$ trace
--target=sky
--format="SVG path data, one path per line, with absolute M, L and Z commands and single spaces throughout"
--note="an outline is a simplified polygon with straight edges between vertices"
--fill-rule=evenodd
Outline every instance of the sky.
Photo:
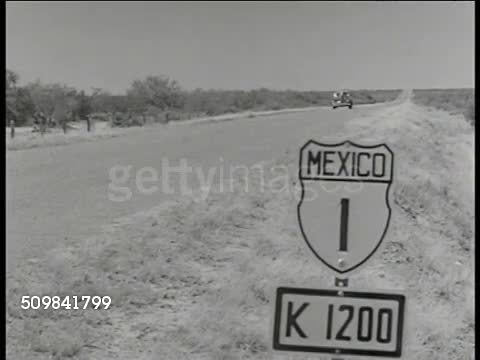
M 165 75 L 177 80 L 183 88 L 249 89 L 261 87 L 296 90 L 441 88 L 474 87 L 474 4 L 469 2 L 209 2 L 136 2 L 7 2 L 6 21 L 7 68 L 18 72 L 21 84 L 39 79 L 45 82 L 60 82 L 88 91 L 95 87 L 118 93 L 124 92 L 133 81 L 151 75 Z

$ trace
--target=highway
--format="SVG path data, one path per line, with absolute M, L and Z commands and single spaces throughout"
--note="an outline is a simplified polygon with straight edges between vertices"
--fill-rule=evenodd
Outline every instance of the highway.
M 321 139 L 340 134 L 344 124 L 357 116 L 364 116 L 378 108 L 386 105 L 380 104 L 337 109 L 321 108 L 313 111 L 281 114 L 213 123 L 149 127 L 121 137 L 67 145 L 12 151 L 7 151 L 7 272 L 23 260 L 37 256 L 63 242 L 77 242 L 100 231 L 102 225 L 110 223 L 116 218 L 158 205 L 162 201 L 175 198 L 179 194 L 174 191 L 170 194 L 162 191 L 161 166 L 167 162 L 172 166 L 178 166 L 181 160 L 196 168 L 201 168 L 206 177 L 211 166 L 251 166 L 258 162 L 276 159 L 287 151 L 296 151 L 310 138 Z M 131 166 L 128 186 L 133 193 L 127 201 L 113 201 L 109 198 L 110 170 L 116 166 Z M 148 183 L 149 187 L 157 185 L 159 190 L 149 194 L 139 192 L 135 182 L 135 176 L 142 167 L 150 167 L 158 171 L 159 179 Z M 171 175 L 171 181 L 175 182 L 175 176 Z

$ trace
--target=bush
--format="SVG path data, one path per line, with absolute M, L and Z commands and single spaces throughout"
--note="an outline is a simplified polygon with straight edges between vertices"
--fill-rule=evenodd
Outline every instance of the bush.
M 112 118 L 111 125 L 113 127 L 124 127 L 139 126 L 143 126 L 144 124 L 143 117 L 140 115 L 134 115 L 122 113 L 115 113 Z
M 158 112 L 153 118 L 155 123 L 165 124 L 168 123 L 169 120 L 168 119 L 165 112 Z
M 141 116 L 143 115 L 134 115 L 129 118 L 129 121 L 128 126 L 143 126 L 144 124 L 144 118 Z
M 105 121 L 105 122 L 110 120 L 111 118 L 111 114 L 105 113 L 92 113 L 90 115 L 94 121 Z

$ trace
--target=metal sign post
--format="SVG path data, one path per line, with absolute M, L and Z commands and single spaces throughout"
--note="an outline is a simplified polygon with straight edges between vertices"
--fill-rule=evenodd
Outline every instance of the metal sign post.
M 339 288 L 347 287 L 349 282 L 348 279 L 349 278 L 345 278 L 341 279 L 337 277 L 335 277 L 335 279 L 334 283 L 335 287 L 341 287 Z M 339 296 L 343 296 L 343 292 L 342 290 L 338 290 L 338 294 Z M 344 360 L 344 358 L 332 358 L 332 360 Z M 336 350 L 337 354 L 339 351 L 337 348 Z

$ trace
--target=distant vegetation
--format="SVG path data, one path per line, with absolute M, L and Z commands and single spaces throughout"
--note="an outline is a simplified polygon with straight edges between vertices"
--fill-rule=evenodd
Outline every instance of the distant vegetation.
M 458 114 L 459 113 L 463 114 L 468 122 L 469 121 L 474 127 L 475 121 L 475 106 L 474 89 L 420 89 L 412 91 L 414 95 L 413 101 L 420 105 L 435 107 L 449 112 Z
M 46 118 L 49 126 L 60 126 L 72 121 L 85 120 L 89 117 L 98 120 L 109 120 L 113 126 L 138 126 L 149 123 L 176 121 L 199 116 L 209 116 L 253 110 L 274 110 L 303 107 L 329 105 L 331 100 L 332 91 L 315 91 L 271 90 L 264 88 L 247 91 L 237 90 L 210 90 L 198 89 L 191 91 L 183 89 L 176 81 L 164 76 L 149 76 L 141 80 L 135 80 L 123 95 L 114 95 L 104 90 L 96 88 L 89 94 L 64 84 L 46 84 L 39 81 L 22 86 L 18 84 L 19 77 L 15 72 L 6 69 L 6 126 L 14 119 L 16 126 L 31 125 L 40 118 Z M 369 104 L 394 100 L 401 90 L 353 90 L 351 93 L 355 104 Z

